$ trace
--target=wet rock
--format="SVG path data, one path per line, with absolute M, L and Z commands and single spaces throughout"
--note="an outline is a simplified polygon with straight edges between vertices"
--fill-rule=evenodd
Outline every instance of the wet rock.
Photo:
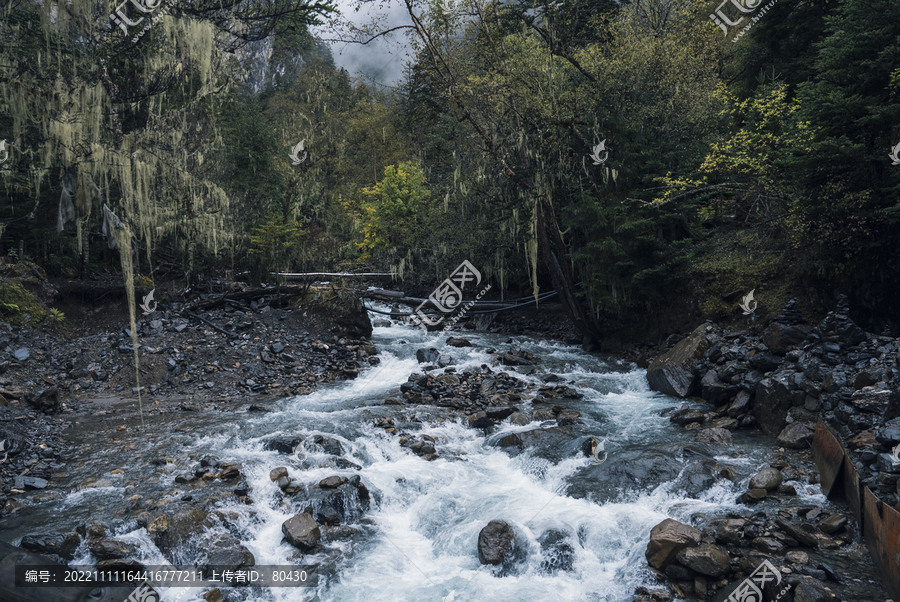
M 834 514 L 818 524 L 819 529 L 826 534 L 831 534 L 836 532 L 843 528 L 847 525 L 848 520 L 846 516 L 842 514 Z
M 685 398 L 692 393 L 700 362 L 705 352 L 713 345 L 712 327 L 707 324 L 703 324 L 695 329 L 692 333 L 678 343 L 669 351 L 654 359 L 647 371 L 647 379 L 652 390 L 677 397 Z
M 801 544 L 812 549 L 819 549 L 819 541 L 813 534 L 806 531 L 794 523 L 780 519 L 776 519 L 776 525 L 785 533 L 796 540 Z
M 793 422 L 784 428 L 777 438 L 778 444 L 784 447 L 792 449 L 806 449 L 810 446 L 814 436 L 814 432 L 805 425 L 798 422 Z
M 786 419 L 787 413 L 793 405 L 793 398 L 788 374 L 782 372 L 762 380 L 756 389 L 752 412 L 753 416 L 766 433 L 770 436 L 777 436 L 787 424 Z
M 681 426 L 685 426 L 692 423 L 702 423 L 704 420 L 706 415 L 700 411 L 687 408 L 683 408 L 676 412 L 670 417 L 670 421 Z
M 541 570 L 547 573 L 554 574 L 560 571 L 572 571 L 574 567 L 575 555 L 575 551 L 572 545 L 568 541 L 567 534 L 561 531 L 551 530 L 542 534 L 537 540 L 541 546 L 541 554 L 543 558 L 541 565 Z
M 447 345 L 454 347 L 471 347 L 472 343 L 468 340 L 463 338 L 459 338 L 449 337 L 446 342 Z
M 669 579 L 676 581 L 681 581 L 692 580 L 697 576 L 696 572 L 679 564 L 674 563 L 669 565 L 665 568 L 664 573 Z
M 324 489 L 335 489 L 342 485 L 348 481 L 346 478 L 338 476 L 331 476 L 323 479 L 319 482 L 319 486 Z
M 765 489 L 751 489 L 741 495 L 738 502 L 745 504 L 751 504 L 759 502 L 763 500 L 767 497 L 767 493 Z
M 60 406 L 59 393 L 59 388 L 54 386 L 46 389 L 26 393 L 24 397 L 25 401 L 34 408 L 46 413 L 50 413 L 58 411 Z
M 46 488 L 49 484 L 47 480 L 41 478 L 28 476 L 17 476 L 14 480 L 13 487 L 22 490 L 41 490 Z
M 793 588 L 793 598 L 794 602 L 830 602 L 835 599 L 830 592 L 821 584 L 804 581 L 800 583 Z
M 21 548 L 39 554 L 51 554 L 56 555 L 66 560 L 72 560 L 81 540 L 79 536 L 76 532 L 68 532 L 64 533 L 56 532 L 51 532 L 47 533 L 27 535 L 22 538 L 20 545 Z
M 206 512 L 198 508 L 188 508 L 177 511 L 172 517 L 167 520 L 167 527 L 165 531 L 159 531 L 155 533 L 155 543 L 165 555 L 172 554 L 179 547 L 190 541 L 196 541 L 208 525 Z
M 727 544 L 740 545 L 743 535 L 743 529 L 747 522 L 745 519 L 726 519 L 721 522 L 717 528 L 715 537 L 717 542 Z
M 728 553 L 716 545 L 710 544 L 703 544 L 696 547 L 691 547 L 683 549 L 677 553 L 676 558 L 678 563 L 708 577 L 718 577 L 728 573 L 730 566 L 730 561 Z
M 271 481 L 277 481 L 282 478 L 289 476 L 287 467 L 276 467 L 270 471 L 269 477 Z
M 749 490 L 758 489 L 763 489 L 768 492 L 773 491 L 783 482 L 783 476 L 780 470 L 770 467 L 766 467 L 761 470 L 751 478 L 748 487 Z
M 783 356 L 791 349 L 801 344 L 812 330 L 812 327 L 808 325 L 796 325 L 773 322 L 765 330 L 762 338 L 763 342 L 769 349 L 773 353 Z
M 785 560 L 792 563 L 796 564 L 800 564 L 804 565 L 809 563 L 809 557 L 807 553 L 799 550 L 793 550 L 795 551 L 790 551 L 785 554 Z
M 576 498 L 592 497 L 595 501 L 604 502 L 617 499 L 625 492 L 637 490 L 648 491 L 663 483 L 676 479 L 684 464 L 675 459 L 683 450 L 678 446 L 662 446 L 658 449 L 610 451 L 608 460 L 598 465 L 590 464 L 580 472 L 578 478 L 573 478 L 570 483 L 569 496 Z
M 733 442 L 731 432 L 723 428 L 713 427 L 713 428 L 699 429 L 694 438 L 694 442 L 704 443 L 717 446 L 730 446 Z
M 134 550 L 126 543 L 118 540 L 110 539 L 101 539 L 103 540 L 94 541 L 89 544 L 89 551 L 99 559 L 103 560 L 114 559 L 122 559 L 133 554 Z
M 416 356 L 418 363 L 423 364 L 421 363 L 431 364 L 436 363 L 440 355 L 439 351 L 434 348 L 430 348 L 426 349 L 420 349 L 416 351 Z
M 772 555 L 779 554 L 785 550 L 785 545 L 773 537 L 756 537 L 751 542 L 751 547 L 756 550 L 765 554 L 770 554 Z
M 529 417 L 523 413 L 519 412 L 515 412 L 509 416 L 510 422 L 520 426 L 524 426 L 530 423 L 531 421 Z
M 671 519 L 666 519 L 651 529 L 650 539 L 645 553 L 645 557 L 650 565 L 658 570 L 662 570 L 675 561 L 678 553 L 686 549 L 700 546 L 702 535 L 700 531 L 690 526 Z
M 309 513 L 299 513 L 294 516 L 283 523 L 282 530 L 286 540 L 292 545 L 302 550 L 308 551 L 314 549 L 321 536 L 321 532 L 317 523 Z
M 492 520 L 480 531 L 477 545 L 480 564 L 500 565 L 512 552 L 514 547 L 515 535 L 514 531 L 508 523 L 498 520 Z
M 255 559 L 252 553 L 235 537 L 229 533 L 215 533 L 202 543 L 199 557 L 195 561 L 196 566 L 202 570 L 207 571 L 212 567 L 227 570 L 234 570 L 255 566 Z
M 437 363 L 439 367 L 444 368 L 453 365 L 453 357 L 449 354 L 441 354 L 438 359 Z

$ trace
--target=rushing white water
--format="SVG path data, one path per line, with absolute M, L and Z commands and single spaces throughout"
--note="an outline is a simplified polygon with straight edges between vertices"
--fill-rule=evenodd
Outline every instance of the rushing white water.
M 360 536 L 326 545 L 342 552 L 335 573 L 321 574 L 317 588 L 274 588 L 263 591 L 242 590 L 241 599 L 255 602 L 316 600 L 340 602 L 509 601 L 549 600 L 622 602 L 631 600 L 636 586 L 651 583 L 643 556 L 650 528 L 668 516 L 688 522 L 693 514 L 738 510 L 735 500 L 753 471 L 767 464 L 766 452 L 742 439 L 715 460 L 744 477 L 736 483 L 721 480 L 694 499 L 687 497 L 670 482 L 602 504 L 567 496 L 567 491 L 592 460 L 581 453 L 563 453 L 554 461 L 528 452 L 515 456 L 487 443 L 501 434 L 538 428 L 537 421 L 525 427 L 503 424 L 489 437 L 460 423 L 430 421 L 423 406 L 392 408 L 400 413 L 421 415 L 418 434 L 432 435 L 439 458 L 429 462 L 401 446 L 397 438 L 372 425 L 386 396 L 397 396 L 397 387 L 419 368 L 414 350 L 431 346 L 454 356 L 458 373 L 493 361 L 487 349 L 507 350 L 509 336 L 465 332 L 475 348 L 445 347 L 446 335 L 428 335 L 417 329 L 396 325 L 376 328 L 372 338 L 380 352 L 381 363 L 362 372 L 357 379 L 323 387 L 313 394 L 280 400 L 269 413 L 219 419 L 214 430 L 171 435 L 184 446 L 180 454 L 211 454 L 243 465 L 254 503 L 221 502 L 220 510 L 235 513 L 244 545 L 252 552 L 258 565 L 315 564 L 326 560 L 325 555 L 308 555 L 299 562 L 296 548 L 282 541 L 281 524 L 300 510 L 303 499 L 277 504 L 279 489 L 268 477 L 271 469 L 286 465 L 294 482 L 308 485 L 331 475 L 358 476 L 373 495 L 373 503 L 357 525 Z M 552 371 L 585 396 L 575 404 L 583 419 L 576 436 L 604 439 L 610 459 L 623 450 L 652 449 L 661 443 L 691 442 L 692 436 L 655 413 L 680 402 L 648 390 L 643 369 L 590 355 L 575 347 L 517 337 L 513 343 L 543 359 L 535 377 L 507 372 L 528 384 L 542 384 L 537 376 Z M 326 468 L 300 469 L 286 455 L 264 449 L 265 438 L 279 432 L 294 435 L 326 434 L 342 443 L 345 459 L 362 466 L 362 470 Z M 495 518 L 514 526 L 521 561 L 507 572 L 480 564 L 477 551 L 478 531 Z M 549 553 L 538 540 L 549 531 L 557 532 L 567 545 L 569 565 L 565 570 L 548 570 Z M 143 528 L 116 535 L 139 545 L 143 562 L 161 564 L 162 557 Z M 202 589 L 165 589 L 165 600 L 198 600 Z M 82 506 L 101 489 L 70 495 L 59 507 Z M 816 488 L 796 485 L 804 502 L 824 502 Z M 163 477 L 162 484 L 176 489 L 173 473 Z M 306 460 L 325 455 L 307 451 Z M 85 548 L 79 560 L 91 560 Z M 516 404 L 527 413 L 529 402 Z

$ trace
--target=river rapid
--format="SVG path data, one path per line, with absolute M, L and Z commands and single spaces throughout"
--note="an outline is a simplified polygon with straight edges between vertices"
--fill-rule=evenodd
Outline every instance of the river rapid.
M 678 449 L 693 445 L 692 433 L 670 423 L 658 413 L 683 402 L 649 390 L 644 371 L 624 361 L 585 353 L 579 347 L 518 336 L 511 343 L 541 359 L 534 374 L 497 365 L 489 350 L 508 350 L 510 336 L 466 331 L 473 348 L 447 347 L 447 336 L 397 324 L 375 328 L 371 339 L 379 351 L 380 363 L 361 372 L 356 379 L 323 386 L 310 395 L 285 398 L 267 406 L 268 413 L 185 412 L 166 429 L 160 422 L 126 446 L 95 447 L 91 459 L 69 470 L 67 495 L 36 504 L 0 523 L 0 537 L 17 545 L 27 533 L 71 530 L 94 519 L 107 524 L 107 536 L 133 545 L 136 559 L 147 565 L 192 563 L 193 557 L 165 558 L 146 530 L 122 511 L 134 494 L 149 500 L 183 500 L 185 494 L 200 495 L 175 481 L 175 476 L 208 454 L 241 465 L 253 502 L 248 505 L 226 495 L 212 507 L 232 517 L 231 530 L 254 556 L 256 565 L 321 564 L 318 586 L 307 588 L 235 588 L 224 599 L 253 601 L 426 602 L 565 600 L 591 602 L 630 602 L 637 587 L 654 583 L 644 557 L 650 529 L 668 516 L 689 524 L 695 515 L 720 515 L 743 508 L 735 502 L 751 475 L 772 461 L 771 440 L 736 431 L 734 446 L 713 451 L 716 463 L 735 472 L 736 480 L 720 479 L 697 493 L 683 486 L 683 474 L 658 484 L 599 492 L 595 462 L 580 450 L 589 437 L 605 442 L 606 462 L 648 454 L 665 455 L 680 473 L 688 464 Z M 582 415 L 566 443 L 540 446 L 515 454 L 495 445 L 500 436 L 542 427 L 537 420 L 524 427 L 505 421 L 488 434 L 427 406 L 384 405 L 385 398 L 400 398 L 399 385 L 420 368 L 414 352 L 427 346 L 452 355 L 457 373 L 489 366 L 494 373 L 504 371 L 533 389 L 543 384 L 540 377 L 551 372 L 584 396 L 566 403 Z M 302 555 L 282 538 L 282 523 L 301 510 L 303 500 L 284 500 L 269 471 L 285 465 L 294 484 L 317 483 L 328 476 L 359 477 L 371 494 L 370 507 L 349 525 L 359 532 L 350 538 L 327 542 L 328 553 Z M 315 465 L 327 453 L 305 448 L 297 463 L 286 454 L 265 449 L 266 441 L 276 434 L 332 437 L 341 443 L 343 459 L 361 466 L 360 470 Z M 478 533 L 492 520 L 505 520 L 516 532 L 517 561 L 510 566 L 484 566 L 478 561 Z M 381 416 L 394 416 L 400 433 L 432 436 L 438 458 L 429 461 L 401 446 L 399 438 L 373 424 Z M 829 506 L 816 486 L 797 481 L 798 503 Z M 196 588 L 162 589 L 163 600 L 197 601 L 204 590 Z M 72 564 L 91 564 L 96 560 L 83 543 Z M 177 461 L 158 468 L 149 460 L 164 456 Z M 530 417 L 528 400 L 515 404 Z

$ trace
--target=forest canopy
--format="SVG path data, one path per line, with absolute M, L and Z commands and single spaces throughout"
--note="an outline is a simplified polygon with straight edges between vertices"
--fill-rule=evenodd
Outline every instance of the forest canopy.
M 743 17 L 726 5 L 696 0 L 573 0 L 569 2 L 403 0 L 410 53 L 403 79 L 395 86 L 382 85 L 338 68 L 319 25 L 338 15 L 333 3 L 302 0 L 197 0 L 187 3 L 4 0 L 0 9 L 0 159 L 0 252 L 22 249 L 54 275 L 74 277 L 117 268 L 101 229 L 104 204 L 129 226 L 137 252 L 135 269 L 152 279 L 171 269 L 209 274 L 232 269 L 265 281 L 271 271 L 388 270 L 414 285 L 431 286 L 466 258 L 501 290 L 532 294 L 556 288 L 569 315 L 588 337 L 600 340 L 609 323 L 634 321 L 662 311 L 678 291 L 745 286 L 780 273 L 797 293 L 819 301 L 841 288 L 877 322 L 899 314 L 900 168 L 889 157 L 900 141 L 900 1 L 831 0 L 764 3 Z M 342 32 L 361 42 L 381 35 L 388 28 L 375 24 Z M 722 249 L 722 240 L 743 239 L 740 252 Z M 703 310 L 709 318 L 725 310 L 711 301 Z M 292 160 L 292 150 L 303 140 L 303 161 Z

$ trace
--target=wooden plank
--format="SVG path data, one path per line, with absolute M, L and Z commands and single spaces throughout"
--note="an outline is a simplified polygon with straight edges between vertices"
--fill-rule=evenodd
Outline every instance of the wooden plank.
M 868 549 L 889 594 L 893 600 L 900 600 L 900 512 L 880 501 L 868 488 L 864 487 L 863 491 L 864 533 Z
M 816 426 L 816 430 L 812 444 L 812 455 L 818 469 L 820 477 L 820 483 L 823 493 L 830 498 L 841 493 L 840 489 L 844 486 L 841 477 L 841 470 L 845 453 L 843 447 L 838 439 L 823 422 L 819 421 Z M 838 489 L 833 489 L 837 483 Z

